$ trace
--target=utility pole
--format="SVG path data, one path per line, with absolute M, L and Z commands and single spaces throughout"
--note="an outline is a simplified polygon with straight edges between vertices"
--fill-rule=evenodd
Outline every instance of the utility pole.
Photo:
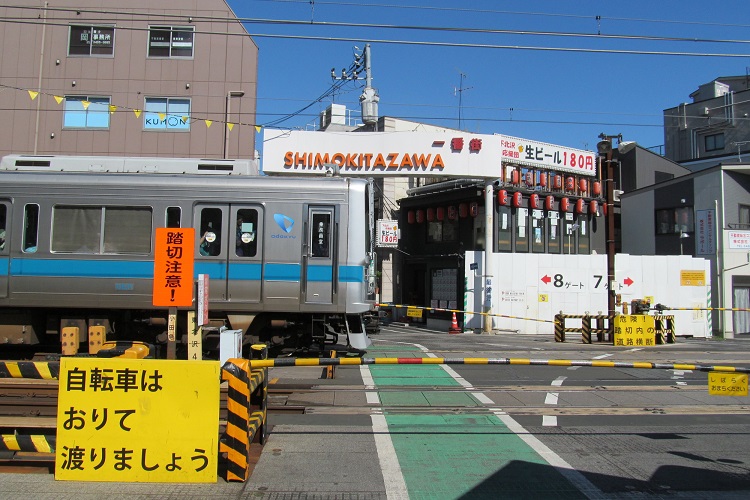
M 454 96 L 458 95 L 459 99 L 458 114 L 458 129 L 461 130 L 462 123 L 462 96 L 463 92 L 471 89 L 474 87 L 463 87 L 463 81 L 466 76 L 464 73 L 459 71 L 460 79 L 459 87 L 454 87 Z

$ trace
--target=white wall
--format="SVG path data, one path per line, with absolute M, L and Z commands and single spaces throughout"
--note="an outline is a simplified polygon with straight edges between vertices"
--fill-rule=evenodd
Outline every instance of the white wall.
M 607 314 L 607 264 L 605 255 L 496 254 L 492 254 L 494 274 L 492 278 L 492 308 L 494 314 L 552 321 L 559 311 L 569 314 Z M 675 308 L 709 308 L 711 274 L 709 261 L 688 256 L 634 256 L 618 253 L 615 262 L 616 293 L 622 294 L 622 301 L 629 304 L 631 300 L 652 297 L 652 304 L 660 303 Z M 481 311 L 485 281 L 483 274 L 485 252 L 466 252 L 465 271 L 467 290 L 464 303 L 466 311 Z M 711 335 L 710 322 L 706 311 L 672 311 L 675 317 L 676 332 L 678 336 L 706 337 Z M 516 331 L 526 333 L 554 334 L 554 323 L 500 317 L 494 317 L 494 329 Z M 687 286 L 681 282 L 681 271 L 703 271 L 706 281 L 706 286 Z M 482 315 L 465 314 L 465 327 L 481 330 L 483 323 Z M 470 270 L 472 264 L 476 264 L 477 270 Z

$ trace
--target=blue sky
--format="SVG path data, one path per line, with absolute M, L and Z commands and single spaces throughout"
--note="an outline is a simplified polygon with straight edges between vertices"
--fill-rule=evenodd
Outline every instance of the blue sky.
M 645 147 L 663 145 L 662 110 L 690 101 L 689 93 L 717 77 L 750 73 L 750 2 L 730 0 L 717 4 L 697 0 L 565 1 L 528 0 L 524 2 L 490 1 L 407 0 L 400 4 L 391 0 L 227 0 L 239 18 L 304 22 L 300 24 L 253 22 L 245 25 L 259 47 L 257 123 L 262 125 L 311 104 L 332 86 L 330 69 L 348 67 L 353 60 L 353 47 L 371 43 L 373 84 L 380 96 L 379 114 L 455 128 L 459 128 L 459 98 L 455 90 L 464 76 L 460 112 L 462 129 L 481 134 L 500 133 L 577 148 L 595 150 L 599 133 L 618 134 Z M 279 126 L 305 129 L 333 100 L 329 97 Z M 356 111 L 364 81 L 345 84 L 334 100 Z M 584 34 L 588 36 L 564 36 L 459 32 L 431 28 L 459 28 Z M 710 54 L 700 56 L 498 48 L 515 47 L 577 48 L 598 51 L 668 52 Z M 432 29 L 414 29 L 327 25 L 323 23 L 376 24 Z M 633 39 L 629 37 L 661 37 L 686 38 L 692 41 Z M 714 54 L 738 54 L 744 57 L 721 57 Z M 629 38 L 603 38 L 607 35 L 625 35 Z M 464 46 L 434 46 L 432 42 Z M 288 37 L 316 37 L 320 40 L 298 39 Z

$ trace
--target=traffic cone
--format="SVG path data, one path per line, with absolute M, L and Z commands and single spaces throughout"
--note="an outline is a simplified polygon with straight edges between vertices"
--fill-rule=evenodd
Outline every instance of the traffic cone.
M 453 312 L 452 319 L 452 323 L 449 329 L 449 334 L 458 334 L 462 333 L 462 332 L 458 325 L 457 320 L 456 314 L 457 313 Z

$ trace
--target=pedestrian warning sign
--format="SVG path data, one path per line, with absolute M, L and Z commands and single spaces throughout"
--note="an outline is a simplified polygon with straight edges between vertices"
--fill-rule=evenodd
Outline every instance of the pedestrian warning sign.
M 153 305 L 157 307 L 188 307 L 192 305 L 193 293 L 195 228 L 156 228 L 156 236 L 154 266 L 153 295 Z
M 66 357 L 61 359 L 59 379 L 60 386 L 57 413 L 57 435 L 55 478 L 59 480 L 128 482 L 216 482 L 217 470 L 219 431 L 220 367 L 218 361 L 206 361 L 99 358 L 76 358 Z

